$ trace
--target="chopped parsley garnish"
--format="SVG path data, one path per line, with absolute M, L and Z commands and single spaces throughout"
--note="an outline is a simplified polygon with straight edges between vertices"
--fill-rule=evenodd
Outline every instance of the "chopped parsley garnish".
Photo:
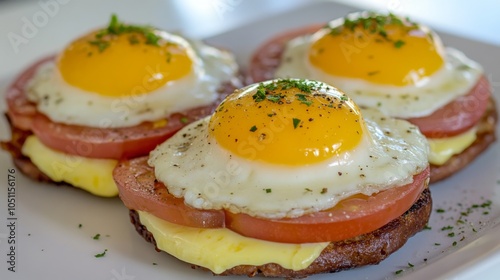
M 88 42 L 92 45 L 98 46 L 99 52 L 103 52 L 108 46 L 109 48 L 110 42 L 106 41 L 98 40 L 93 40 Z
M 281 100 L 282 96 L 278 94 L 269 94 L 271 95 L 267 95 L 266 98 L 271 101 L 277 103 L 275 102 L 279 102 Z
M 181 123 L 186 124 L 188 122 L 188 118 L 187 117 L 183 117 L 180 119 Z
M 99 258 L 104 257 L 107 251 L 107 249 L 106 249 L 101 253 L 99 253 L 95 255 L 94 254 L 95 258 Z
M 255 125 L 251 127 L 249 131 L 254 132 L 258 129 L 257 128 Z
M 444 231 L 453 229 L 453 226 L 449 226 L 451 225 L 443 227 L 442 226 L 441 230 Z
M 264 189 L 266 193 L 271 193 L 272 191 L 272 189 L 268 188 L 266 189 Z
M 312 101 L 307 99 L 306 95 L 304 94 L 296 94 L 297 100 L 301 101 L 302 104 L 307 104 L 305 105 L 310 106 L 312 103 Z
M 79 223 L 78 228 L 82 228 L 82 226 L 84 225 L 80 224 Z
M 276 90 L 287 90 L 293 88 L 295 88 L 305 93 L 309 93 L 320 88 L 321 84 L 317 82 L 312 81 L 289 79 L 280 79 L 270 83 L 264 84 L 265 83 L 260 83 L 256 90 L 255 94 L 252 97 L 255 102 L 260 102 L 265 100 L 269 100 L 273 102 L 278 102 L 284 97 L 273 92 Z M 303 99 L 298 101 L 304 102 L 302 101 L 308 101 L 304 95 Z
M 98 240 L 100 238 L 100 234 L 98 233 L 94 236 L 93 237 L 94 240 Z
M 89 41 L 90 44 L 98 47 L 99 52 L 103 52 L 107 48 L 110 46 L 109 38 L 115 36 L 126 34 L 130 34 L 130 36 L 128 37 L 130 44 L 134 45 L 140 43 L 138 36 L 137 38 L 137 34 L 143 35 L 145 39 L 144 43 L 148 45 L 159 46 L 160 36 L 156 35 L 154 28 L 150 26 L 134 25 L 130 25 L 120 22 L 116 14 L 112 14 L 111 18 L 107 28 L 102 29 L 96 33 L 94 40 Z
M 396 48 L 400 48 L 406 43 L 402 40 L 398 40 L 394 42 L 394 45 Z
M 387 25 L 395 25 L 400 26 L 405 28 L 407 32 L 418 28 L 418 25 L 410 20 L 408 17 L 403 20 L 397 16 L 391 13 L 387 15 L 382 15 L 374 12 L 370 12 L 365 15 L 359 16 L 358 18 L 352 19 L 345 17 L 343 25 L 336 27 L 330 27 L 330 35 L 336 36 L 341 34 L 343 29 L 353 31 L 357 28 L 361 28 L 367 31 L 372 34 L 378 34 L 383 40 L 394 43 L 394 47 L 400 48 L 406 43 L 402 40 L 398 40 L 393 42 L 388 36 L 386 28 Z
M 440 208 L 435 211 L 438 213 L 444 213 L 445 211 L 446 210 Z
M 300 119 L 294 118 L 292 119 L 293 123 L 294 129 L 296 129 L 300 123 L 301 121 Z
M 395 272 L 396 276 L 397 275 L 402 273 L 404 271 L 402 270 L 398 270 L 396 271 Z

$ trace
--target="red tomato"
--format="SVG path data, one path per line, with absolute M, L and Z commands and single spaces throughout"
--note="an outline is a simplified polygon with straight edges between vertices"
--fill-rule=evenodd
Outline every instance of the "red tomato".
M 8 114 L 15 126 L 24 130 L 31 130 L 47 146 L 65 153 L 78 155 L 91 158 L 104 158 L 117 159 L 141 156 L 147 154 L 158 144 L 165 140 L 188 123 L 209 115 L 223 99 L 226 95 L 232 92 L 237 86 L 227 83 L 221 86 L 217 100 L 206 106 L 194 108 L 165 117 L 166 125 L 158 127 L 152 122 L 145 122 L 132 127 L 116 128 L 98 128 L 58 123 L 52 121 L 36 110 L 36 105 L 27 99 L 24 90 L 25 85 L 33 76 L 37 68 L 43 63 L 54 59 L 53 55 L 36 63 L 18 77 L 16 81 L 9 87 L 7 94 Z
M 37 113 L 36 105 L 28 100 L 26 97 L 24 89 L 26 85 L 31 79 L 35 73 L 38 67 L 47 62 L 55 59 L 55 56 L 50 56 L 35 63 L 22 73 L 17 78 L 8 88 L 6 94 L 6 98 L 8 109 L 7 113 L 9 116 L 14 126 L 23 130 L 31 130 L 32 122 L 33 119 Z
M 475 126 L 485 114 L 491 95 L 491 90 L 490 85 L 486 78 L 483 76 L 468 94 L 457 98 L 443 107 L 434 112 L 428 116 L 417 118 L 411 118 L 407 120 L 418 126 L 421 132 L 426 136 L 430 138 L 438 138 L 447 137 L 460 134 Z
M 378 229 L 406 212 L 415 202 L 427 184 L 430 173 L 429 168 L 413 177 L 413 183 L 404 186 L 383 191 L 369 197 L 360 195 L 345 199 L 331 209 L 290 219 L 279 219 L 269 220 L 256 218 L 245 214 L 233 214 L 226 210 L 226 227 L 245 236 L 269 241 L 291 243 L 324 242 L 345 240 Z
M 154 174 L 153 168 L 147 165 L 147 161 L 148 157 L 141 157 L 127 161 L 121 161 L 114 170 L 113 175 L 119 191 L 120 198 L 127 208 L 135 210 L 145 211 L 167 221 L 186 226 L 205 228 L 219 228 L 224 226 L 224 212 L 221 210 L 199 210 L 186 205 L 182 198 L 177 198 L 170 194 L 163 184 L 157 181 Z
M 277 242 L 298 243 L 332 241 L 342 240 L 375 230 L 401 215 L 410 208 L 427 185 L 429 174 L 429 168 L 413 177 L 413 183 L 381 192 L 369 197 L 357 195 L 344 200 L 331 209 L 291 219 L 268 220 L 256 218 L 245 214 L 235 214 L 225 210 L 201 210 L 185 205 L 182 198 L 176 198 L 169 194 L 165 186 L 155 180 L 153 169 L 147 165 L 147 158 L 143 157 L 129 161 L 120 162 L 114 172 L 114 177 L 120 193 L 120 197 L 126 206 L 130 209 L 145 211 L 170 222 L 193 227 L 215 228 L 224 226 L 245 236 Z
M 408 120 L 417 125 L 423 134 L 430 138 L 443 138 L 453 136 L 462 133 L 471 128 L 478 123 L 486 111 L 487 105 L 489 101 L 491 93 L 490 85 L 484 76 L 482 77 L 471 91 L 467 94 L 452 101 L 429 116 L 418 118 L 412 118 Z M 280 63 L 282 54 L 288 41 L 295 37 L 313 33 L 324 25 L 313 25 L 285 33 L 272 38 L 259 47 L 254 53 L 251 59 L 248 71 L 252 81 L 257 82 L 274 78 L 274 74 Z

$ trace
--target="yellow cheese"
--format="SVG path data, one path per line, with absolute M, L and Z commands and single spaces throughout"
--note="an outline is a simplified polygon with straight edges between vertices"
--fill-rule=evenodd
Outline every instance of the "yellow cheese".
M 54 181 L 59 182 L 64 181 L 74 186 L 85 190 L 95 195 L 107 197 L 117 196 L 118 191 L 112 175 L 112 172 L 117 163 L 117 160 L 105 159 L 99 159 L 87 158 L 79 156 L 66 154 L 52 149 L 46 146 L 35 136 L 31 135 L 26 140 L 22 148 L 22 154 L 30 158 L 34 165 L 38 167 L 41 171 Z
M 461 153 L 475 141 L 477 137 L 476 134 L 476 126 L 466 132 L 452 137 L 442 138 L 427 138 L 430 146 L 429 163 L 436 165 L 441 165 L 450 159 L 453 155 Z
M 322 250 L 330 243 L 326 242 L 320 243 L 292 244 L 271 242 L 245 237 L 225 228 L 213 229 L 205 229 L 188 227 L 174 224 L 166 221 L 146 212 L 138 211 L 141 223 L 153 234 L 158 248 L 183 261 L 210 269 L 213 273 L 220 273 L 238 265 L 262 265 L 268 263 L 276 263 L 287 269 L 298 270 L 306 268 L 320 255 Z

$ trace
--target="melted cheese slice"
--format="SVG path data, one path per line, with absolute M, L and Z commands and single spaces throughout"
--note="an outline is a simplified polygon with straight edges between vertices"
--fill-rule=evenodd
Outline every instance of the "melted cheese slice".
M 245 237 L 225 228 L 215 229 L 205 229 L 188 227 L 174 224 L 166 221 L 146 212 L 138 211 L 141 223 L 153 234 L 159 249 L 166 252 L 183 261 L 210 269 L 214 273 L 219 274 L 226 270 L 239 265 L 262 265 L 268 263 L 276 263 L 287 269 L 298 270 L 308 267 L 321 253 L 329 242 L 300 244 L 277 243 Z
M 429 163 L 436 165 L 442 165 L 448 161 L 453 155 L 458 154 L 462 152 L 472 144 L 477 138 L 476 132 L 478 128 L 474 127 L 466 132 L 452 137 L 444 138 L 427 138 L 430 146 Z
M 97 196 L 110 197 L 118 195 L 118 191 L 112 175 L 113 170 L 117 163 L 117 160 L 87 158 L 79 156 L 66 154 L 47 147 L 35 136 L 31 135 L 26 140 L 22 148 L 22 154 L 30 158 L 34 165 L 36 166 L 51 179 L 56 182 L 66 182 L 74 186 L 85 190 Z

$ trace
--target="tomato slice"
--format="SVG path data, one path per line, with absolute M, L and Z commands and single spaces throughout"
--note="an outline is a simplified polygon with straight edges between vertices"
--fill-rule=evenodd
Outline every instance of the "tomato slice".
M 331 209 L 290 219 L 277 219 L 269 220 L 257 218 L 244 214 L 236 214 L 226 211 L 226 227 L 245 236 L 265 240 L 277 242 L 294 243 L 340 241 L 373 231 L 383 226 L 401 215 L 409 209 L 417 199 L 427 185 L 430 173 L 428 168 L 414 176 L 411 184 L 383 191 L 369 197 L 361 195 L 357 195 L 344 200 Z
M 408 120 L 418 126 L 421 131 L 426 137 L 433 138 L 443 138 L 457 135 L 468 130 L 477 124 L 485 113 L 487 108 L 491 93 L 491 89 L 487 79 L 483 76 L 468 94 L 457 98 L 438 110 L 432 114 L 421 118 L 412 118 Z M 248 71 L 250 80 L 257 82 L 274 78 L 274 74 L 279 65 L 287 42 L 296 37 L 313 33 L 323 26 L 317 24 L 286 32 L 272 38 L 260 46 L 254 53 L 251 59 Z
M 404 186 L 386 190 L 369 197 L 361 195 L 357 195 L 344 200 L 336 206 L 331 209 L 291 219 L 281 219 L 269 220 L 252 217 L 246 214 L 235 214 L 225 210 L 200 210 L 186 205 L 182 199 L 172 196 L 164 185 L 155 180 L 153 168 L 147 166 L 147 156 L 127 161 L 121 161 L 118 165 L 113 174 L 119 190 L 120 198 L 129 209 L 145 211 L 170 222 L 192 227 L 211 228 L 226 227 L 245 236 L 277 242 L 296 243 L 335 241 L 347 239 L 379 228 L 401 215 L 411 207 L 427 185 L 430 172 L 428 168 L 413 177 L 413 183 Z
M 35 117 L 37 113 L 36 104 L 29 101 L 26 97 L 24 89 L 26 85 L 32 78 L 38 68 L 45 63 L 55 59 L 55 56 L 50 56 L 36 62 L 19 75 L 15 81 L 8 87 L 6 94 L 6 98 L 8 109 L 7 113 L 11 120 L 13 125 L 22 130 L 31 130 L 33 118 Z
M 153 169 L 147 163 L 148 157 L 141 157 L 128 161 L 120 161 L 113 173 L 115 181 L 119 190 L 119 196 L 127 208 L 135 210 L 145 211 L 167 221 L 186 226 L 205 228 L 219 228 L 224 226 L 224 211 L 220 210 L 199 210 L 185 204 L 183 198 L 177 198 L 170 194 L 165 186 L 156 180 Z
M 157 145 L 167 139 L 184 126 L 191 122 L 211 114 L 224 97 L 231 93 L 238 86 L 229 82 L 222 84 L 219 90 L 217 100 L 206 106 L 194 108 L 173 114 L 165 118 L 165 125 L 157 125 L 162 122 L 145 122 L 135 126 L 120 128 L 98 128 L 74 125 L 70 125 L 54 122 L 41 113 L 37 112 L 36 105 L 27 99 L 24 89 L 25 85 L 33 76 L 40 65 L 56 58 L 52 56 L 37 62 L 20 75 L 7 91 L 8 114 L 12 121 L 13 125 L 23 130 L 30 130 L 47 146 L 66 153 L 92 158 L 101 158 L 118 159 L 135 157 L 145 155 Z
M 407 120 L 418 126 L 421 132 L 426 136 L 430 138 L 442 138 L 460 134 L 472 128 L 479 122 L 486 112 L 491 95 L 491 87 L 486 77 L 482 76 L 477 83 L 468 94 L 459 97 L 431 114 L 431 115 L 419 118 L 411 118 Z

